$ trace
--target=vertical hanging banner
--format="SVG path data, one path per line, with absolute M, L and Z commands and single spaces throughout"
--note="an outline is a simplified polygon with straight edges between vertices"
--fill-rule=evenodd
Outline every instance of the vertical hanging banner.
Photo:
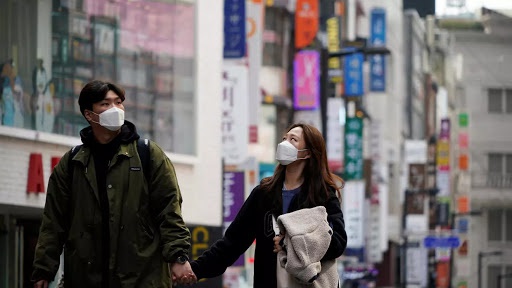
M 248 81 L 248 68 L 243 65 L 224 65 L 223 78 L 223 92 L 222 105 L 221 128 L 223 157 L 226 165 L 235 165 L 243 163 L 248 158 L 248 138 L 247 134 L 248 120 Z
M 244 202 L 245 184 L 245 171 L 238 171 L 236 172 L 225 172 L 223 182 L 223 217 L 224 221 L 223 226 L 223 235 L 225 231 L 234 220 L 237 214 L 241 208 Z M 238 260 L 231 266 L 244 266 L 244 254 L 238 258 Z
M 343 179 L 346 181 L 355 180 L 359 180 L 363 178 L 363 137 L 362 139 L 363 131 L 363 122 L 362 118 L 355 117 L 351 117 L 346 119 L 345 130 L 345 138 L 344 171 L 344 175 Z
M 354 53 L 346 56 L 344 66 L 344 86 L 345 96 L 361 96 L 364 94 L 363 75 L 363 67 L 364 57 L 362 53 Z
M 370 45 L 373 47 L 384 47 L 386 43 L 386 13 L 385 9 L 381 8 L 375 8 L 371 10 L 370 39 Z M 374 55 L 370 57 L 370 80 L 369 87 L 370 91 L 379 92 L 384 92 L 386 88 L 386 60 L 384 55 Z
M 316 36 L 318 30 L 319 22 L 319 4 L 318 0 L 297 0 L 296 4 L 295 19 L 295 48 L 300 49 L 306 47 L 311 44 Z
M 297 53 L 294 60 L 294 108 L 298 110 L 310 110 L 317 109 L 319 105 L 320 89 L 320 55 L 318 51 L 312 50 L 305 50 Z
M 347 244 L 347 248 L 361 248 L 365 246 L 364 239 L 364 195 L 365 193 L 364 188 L 365 186 L 363 181 L 347 181 L 343 190 L 343 212 L 345 219 L 345 225 L 348 239 Z
M 224 58 L 242 58 L 245 56 L 246 48 L 246 39 L 245 22 L 246 24 L 245 15 L 245 0 L 224 0 L 224 45 L 223 54 Z
M 248 88 L 249 86 L 249 98 L 248 102 L 250 107 L 248 116 L 249 120 L 249 143 L 258 143 L 258 117 L 260 108 L 261 99 L 259 83 L 260 76 L 259 78 L 262 62 L 263 42 L 262 37 L 263 33 L 264 11 L 264 6 L 261 0 L 252 0 L 246 2 L 246 25 L 247 53 L 249 69 Z
M 341 45 L 342 33 L 341 35 L 342 27 L 342 16 L 335 16 L 337 17 L 332 17 L 327 20 L 327 29 L 328 51 L 330 53 L 339 51 L 341 49 Z M 341 68 L 341 61 L 340 57 L 334 57 L 328 59 L 328 75 L 330 83 L 342 83 L 343 74 Z

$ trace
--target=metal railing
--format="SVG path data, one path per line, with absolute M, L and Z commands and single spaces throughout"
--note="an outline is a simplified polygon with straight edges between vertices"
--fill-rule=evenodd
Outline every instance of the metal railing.
M 512 189 L 512 174 L 495 173 L 487 172 L 472 172 L 471 183 L 472 187 L 479 188 L 485 188 L 506 189 Z

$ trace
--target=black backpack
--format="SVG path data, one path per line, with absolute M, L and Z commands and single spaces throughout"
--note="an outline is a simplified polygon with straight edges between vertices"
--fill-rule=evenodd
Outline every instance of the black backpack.
M 137 151 L 142 165 L 142 169 L 145 177 L 148 184 L 150 183 L 150 169 L 149 165 L 150 159 L 149 139 L 140 139 L 140 137 L 137 141 Z M 82 145 L 81 144 L 74 147 L 70 150 L 68 161 L 68 168 L 71 174 L 70 180 L 73 178 L 73 163 L 72 158 L 77 154 L 80 149 Z

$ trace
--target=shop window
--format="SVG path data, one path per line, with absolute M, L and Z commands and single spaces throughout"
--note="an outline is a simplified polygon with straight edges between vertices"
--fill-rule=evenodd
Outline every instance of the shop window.
M 185 154 L 195 154 L 195 73 L 194 69 L 195 55 L 195 1 L 154 1 L 150 0 L 130 1 L 88 0 L 53 0 L 53 5 L 37 7 L 38 1 L 21 0 L 15 5 L 6 5 L 12 1 L 0 1 L 0 15 L 11 15 L 10 19 L 40 19 L 36 21 L 18 21 L 14 23 L 7 23 L 6 17 L 0 17 L 0 41 L 1 85 L 2 98 L 0 107 L 1 125 L 10 126 L 78 137 L 79 131 L 88 125 L 80 112 L 77 102 L 79 92 L 88 81 L 98 79 L 116 83 L 126 90 L 126 120 L 133 122 L 141 136 L 156 141 L 166 151 Z M 6 37 L 17 31 L 25 31 L 26 38 Z M 37 23 L 48 23 L 43 27 Z M 30 16 L 30 11 L 36 14 Z

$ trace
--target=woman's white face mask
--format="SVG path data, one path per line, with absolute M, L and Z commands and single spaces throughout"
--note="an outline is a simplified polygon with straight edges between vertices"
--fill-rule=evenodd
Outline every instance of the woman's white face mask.
M 298 158 L 298 152 L 307 150 L 309 149 L 303 149 L 299 150 L 288 141 L 286 140 L 285 140 L 278 144 L 276 154 L 276 160 L 282 165 L 288 165 L 294 162 L 294 161 L 299 160 L 306 159 L 306 157 L 302 158 Z
M 125 114 L 123 110 L 119 108 L 115 107 L 113 107 L 99 114 L 97 114 L 91 111 L 93 113 L 99 116 L 99 122 L 96 122 L 92 120 L 91 121 L 100 125 L 111 131 L 115 131 L 119 130 L 124 123 L 125 117 L 124 119 Z

